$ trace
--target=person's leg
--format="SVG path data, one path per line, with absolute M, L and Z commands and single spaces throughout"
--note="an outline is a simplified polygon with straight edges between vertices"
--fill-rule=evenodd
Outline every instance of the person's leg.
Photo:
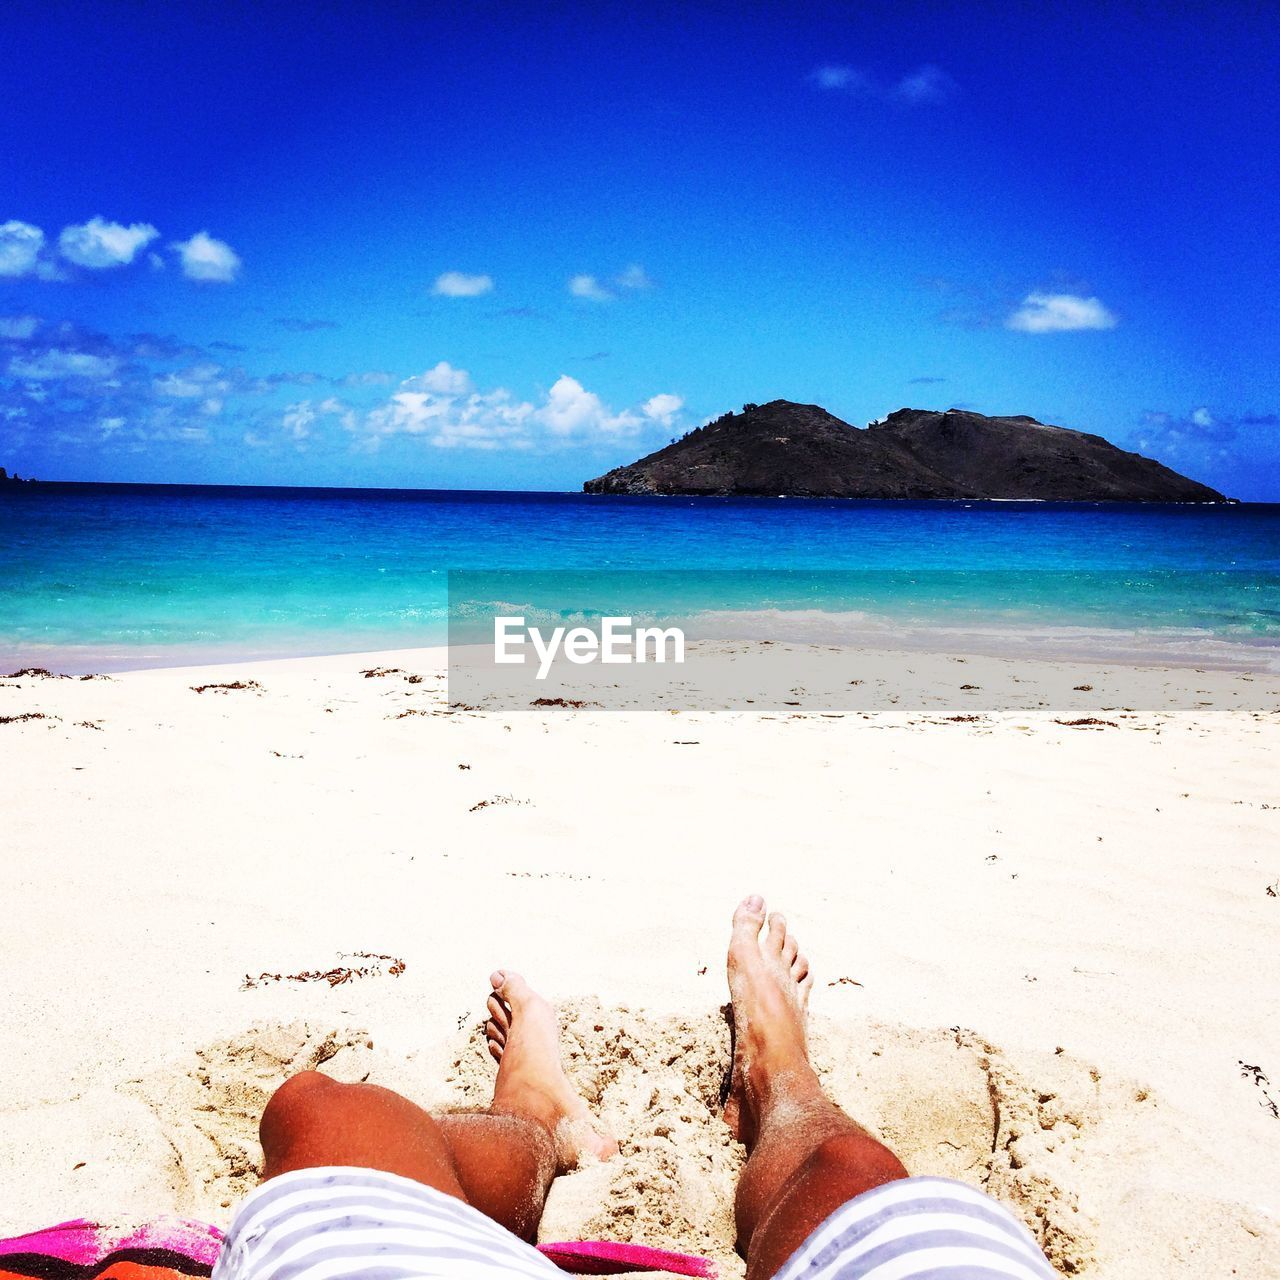
M 554 1009 L 518 974 L 501 970 L 491 975 L 486 1034 L 489 1051 L 499 1065 L 494 1098 L 487 1113 L 447 1115 L 438 1117 L 469 1202 L 525 1239 L 534 1240 L 548 1188 L 555 1175 L 576 1166 L 585 1155 L 604 1160 L 618 1153 L 617 1141 L 597 1129 L 585 1102 L 574 1090 L 561 1066 L 558 1022 Z
M 561 1067 L 555 1011 L 517 973 L 493 973 L 486 1032 L 490 1051 L 499 1063 L 493 1101 L 487 1113 L 435 1117 L 392 1091 L 368 1084 L 342 1084 L 313 1071 L 286 1080 L 267 1105 L 261 1124 L 265 1180 L 299 1169 L 341 1165 L 379 1170 L 413 1179 L 471 1204 L 522 1238 L 533 1240 L 549 1185 L 557 1173 L 574 1166 L 585 1152 L 605 1159 L 617 1151 L 616 1143 L 594 1131 L 585 1103 L 573 1090 Z
M 752 896 L 735 911 L 728 960 L 735 1047 L 732 1082 L 724 1116 L 748 1150 L 748 1160 L 740 1181 L 735 1204 L 739 1249 L 747 1259 L 747 1280 L 769 1280 L 824 1219 L 848 1200 L 883 1183 L 908 1176 L 897 1156 L 827 1099 L 808 1060 L 805 1031 L 807 1001 L 813 978 L 782 915 L 773 913 L 766 928 L 763 899 Z

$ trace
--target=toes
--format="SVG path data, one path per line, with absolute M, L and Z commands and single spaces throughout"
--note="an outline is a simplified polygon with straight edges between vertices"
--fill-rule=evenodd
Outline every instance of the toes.
M 786 919 L 782 913 L 774 912 L 769 918 L 767 940 L 767 946 L 776 953 L 781 953 L 787 940 Z
M 523 976 L 512 971 L 500 970 L 490 976 L 494 992 L 510 1005 L 513 1009 L 528 998 L 532 994 L 531 989 Z
M 735 936 L 749 937 L 753 940 L 757 937 L 764 922 L 765 914 L 765 904 L 763 898 L 758 895 L 750 895 L 741 902 L 735 910 L 733 917 L 733 928 Z
M 789 966 L 794 966 L 796 960 L 798 956 L 798 943 L 794 935 L 788 933 L 783 944 L 782 953 L 782 959 Z
M 500 1064 L 505 1051 L 506 1033 L 491 1020 L 485 1024 L 486 1043 L 489 1054 Z
M 491 1021 L 505 1032 L 510 1028 L 510 1013 L 502 998 L 494 991 L 487 999 L 486 1005 Z
M 799 989 L 802 1005 L 807 1006 L 809 996 L 813 986 L 813 974 L 807 973 L 799 983 Z
M 791 971 L 793 979 L 798 983 L 803 982 L 809 975 L 809 963 L 807 957 L 797 954 L 792 962 Z
M 740 1105 L 737 1095 L 731 1093 L 724 1105 L 723 1112 L 723 1119 L 735 1138 L 740 1138 L 741 1124 Z

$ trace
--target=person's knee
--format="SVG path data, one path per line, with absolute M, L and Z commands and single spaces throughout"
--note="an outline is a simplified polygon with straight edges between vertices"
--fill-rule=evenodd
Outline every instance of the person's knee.
M 265 1151 L 277 1146 L 304 1125 L 331 1099 L 332 1092 L 341 1086 L 330 1078 L 316 1071 L 304 1071 L 291 1077 L 279 1086 L 266 1105 L 260 1123 L 260 1138 Z
M 268 1111 L 273 1107 L 293 1107 L 317 1101 L 318 1096 L 340 1086 L 336 1081 L 315 1070 L 306 1070 L 288 1078 L 279 1086 L 268 1103 Z
M 864 1185 L 865 1189 L 908 1176 L 906 1169 L 898 1158 L 883 1144 L 863 1133 L 841 1133 L 826 1138 L 816 1146 L 806 1162 L 808 1174 L 818 1176 L 823 1179 L 853 1180 Z

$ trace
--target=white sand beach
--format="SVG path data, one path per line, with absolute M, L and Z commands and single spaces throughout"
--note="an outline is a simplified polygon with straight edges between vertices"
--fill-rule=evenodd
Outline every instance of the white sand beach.
M 448 709 L 441 695 L 442 650 L 124 673 L 109 679 L 0 680 L 0 754 L 4 824 L 0 1092 L 0 1225 L 8 1234 L 71 1218 L 181 1213 L 223 1223 L 256 1174 L 256 1118 L 271 1088 L 303 1065 L 392 1086 L 433 1107 L 483 1104 L 492 1073 L 479 1030 L 490 969 L 515 965 L 561 1006 L 570 1071 L 622 1140 L 622 1156 L 558 1181 L 543 1226 L 544 1238 L 614 1237 L 711 1255 L 735 1277 L 730 1204 L 741 1153 L 716 1114 L 728 1056 L 723 961 L 732 904 L 752 890 L 786 911 L 816 969 L 812 1053 L 835 1098 L 895 1148 L 913 1172 L 946 1173 L 990 1188 L 1026 1220 L 1062 1273 L 1126 1280 L 1280 1275 L 1280 679 L 1231 673 L 1150 672 L 1150 680 L 1188 683 L 1190 711 L 1119 711 L 1073 727 L 1048 708 L 947 718 L 916 709 L 829 716 L 543 710 L 489 715 Z M 1008 659 L 997 668 L 1025 691 L 1047 668 Z M 1056 679 L 1104 687 L 1109 672 L 1056 665 Z M 349 981 L 293 980 L 347 966 Z

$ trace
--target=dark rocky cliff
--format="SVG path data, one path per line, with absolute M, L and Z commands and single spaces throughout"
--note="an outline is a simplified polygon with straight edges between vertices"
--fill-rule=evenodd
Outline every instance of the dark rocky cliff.
M 901 408 L 870 428 L 854 428 L 818 406 L 776 400 L 714 421 L 655 453 L 585 483 L 584 492 L 606 494 L 726 495 L 919 499 L 944 498 L 1147 501 L 1226 501 L 1223 495 L 1148 458 L 1119 449 L 1100 436 L 1040 423 L 1030 417 L 991 417 L 955 409 L 939 412 Z

